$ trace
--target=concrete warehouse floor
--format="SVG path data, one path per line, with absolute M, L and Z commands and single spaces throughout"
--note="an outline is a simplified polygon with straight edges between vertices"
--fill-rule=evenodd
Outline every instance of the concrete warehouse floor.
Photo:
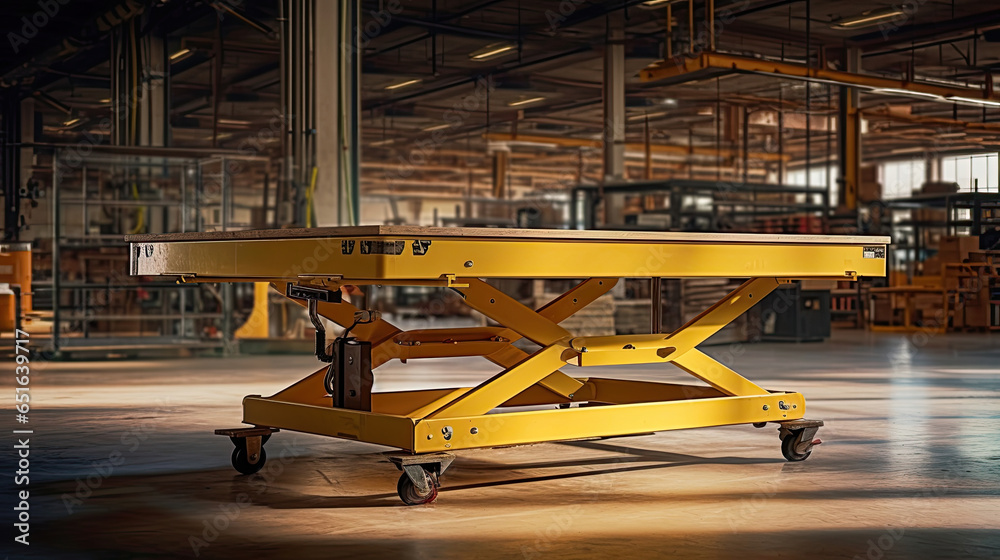
M 986 558 L 1000 556 L 1000 343 L 989 335 L 904 335 L 838 331 L 827 343 L 718 346 L 707 350 L 766 387 L 802 391 L 809 402 L 809 417 L 827 420 L 819 435 L 824 442 L 805 463 L 783 461 L 776 430 L 737 426 L 661 433 L 644 436 L 460 452 L 434 505 L 405 507 L 395 494 L 396 470 L 380 455 L 386 448 L 287 432 L 275 435 L 267 445 L 269 466 L 253 477 L 238 476 L 229 464 L 230 441 L 212 434 L 213 428 L 239 426 L 241 396 L 252 393 L 271 394 L 317 366 L 312 356 L 36 364 L 32 384 L 32 554 L 48 558 L 263 558 L 667 557 L 698 558 Z M 376 373 L 378 390 L 472 384 L 495 371 L 484 359 L 394 362 Z M 686 379 L 683 375 L 647 365 L 616 370 L 640 380 Z

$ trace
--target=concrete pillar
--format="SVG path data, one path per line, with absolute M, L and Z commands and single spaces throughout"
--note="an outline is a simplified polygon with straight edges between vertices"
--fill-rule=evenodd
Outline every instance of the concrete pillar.
M 315 226 L 351 225 L 358 223 L 360 204 L 359 198 L 360 124 L 360 50 L 357 43 L 360 23 L 358 3 L 315 1 L 312 24 L 313 58 L 312 65 L 313 75 L 311 95 L 315 109 L 314 160 L 318 170 L 314 198 Z
M 605 129 L 604 134 L 604 181 L 608 183 L 625 179 L 625 76 L 624 23 L 622 10 L 616 10 L 607 16 L 607 28 L 604 64 L 603 99 Z M 605 224 L 624 224 L 622 197 L 605 198 Z

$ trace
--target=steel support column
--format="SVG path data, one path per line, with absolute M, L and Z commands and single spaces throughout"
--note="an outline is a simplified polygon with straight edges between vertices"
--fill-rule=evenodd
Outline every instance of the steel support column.
M 508 198 L 507 189 L 508 184 L 509 156 L 509 152 L 505 150 L 496 150 L 493 155 L 492 182 L 492 193 L 495 198 L 500 199 L 504 199 Z M 471 218 L 471 212 L 466 215 Z
M 857 209 L 857 197 L 860 178 L 861 150 L 861 114 L 859 108 L 859 90 L 853 87 L 841 86 L 839 90 L 840 101 L 838 111 L 838 162 L 841 187 L 838 196 L 838 206 L 850 210 Z M 845 54 L 847 71 L 853 73 L 860 72 L 861 53 L 858 48 L 849 48 Z
M 18 95 L 13 91 L 9 91 L 3 96 L 2 131 L 0 138 L 3 147 L 0 153 L 0 165 L 4 194 L 4 218 L 3 227 L 4 231 L 3 240 L 8 241 L 18 240 L 19 231 L 21 168 L 20 157 L 21 153 L 17 146 L 21 139 L 21 106 Z
M 624 30 L 623 13 L 619 10 L 607 15 L 607 38 L 604 59 L 603 101 L 604 121 L 603 148 L 604 156 L 604 182 L 623 180 L 625 173 L 625 73 Z M 623 224 L 622 199 L 605 199 L 605 224 Z

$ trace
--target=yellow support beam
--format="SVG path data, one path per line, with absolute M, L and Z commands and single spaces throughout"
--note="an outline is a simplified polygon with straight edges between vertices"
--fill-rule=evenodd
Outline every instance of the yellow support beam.
M 895 79 L 872 75 L 833 70 L 828 68 L 731 54 L 705 52 L 695 57 L 677 57 L 648 66 L 639 72 L 640 82 L 647 83 L 666 81 L 673 83 L 681 83 L 736 72 L 772 75 L 776 77 L 825 82 L 870 89 L 897 89 L 944 97 L 967 97 L 1000 100 L 995 97 L 987 97 L 982 89 Z
M 457 416 L 469 416 L 485 414 L 529 387 L 545 378 L 566 364 L 567 359 L 576 354 L 567 345 L 554 341 L 551 345 L 539 350 L 520 363 L 500 373 L 446 405 L 427 415 L 426 418 L 447 418 Z
M 697 349 L 692 349 L 672 359 L 672 363 L 725 394 L 731 396 L 745 396 L 769 394 L 767 391 Z
M 235 331 L 234 336 L 238 339 L 267 338 L 269 333 L 268 283 L 264 282 L 256 282 L 254 285 L 254 302 L 252 310 L 245 322 Z
M 466 305 L 534 342 L 543 346 L 548 346 L 556 341 L 571 337 L 570 333 L 548 318 L 526 306 L 492 286 L 477 278 L 462 278 L 458 281 L 469 286 L 455 289 L 463 295 Z
M 722 425 L 788 421 L 803 418 L 805 413 L 805 401 L 800 393 L 772 393 L 767 395 L 711 398 L 695 398 L 671 401 L 530 411 L 460 417 L 437 418 L 429 417 L 417 422 L 414 431 L 414 453 L 425 453 L 441 451 L 613 436 Z M 450 427 L 451 440 L 444 440 L 441 436 L 444 429 Z

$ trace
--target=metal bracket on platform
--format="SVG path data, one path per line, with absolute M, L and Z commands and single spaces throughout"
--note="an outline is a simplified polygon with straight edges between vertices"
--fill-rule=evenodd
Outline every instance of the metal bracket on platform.
M 311 302 L 315 301 L 319 301 L 331 303 L 338 303 L 342 302 L 342 294 L 339 289 L 335 290 L 289 283 L 286 288 L 286 296 L 292 299 L 306 300 Z

